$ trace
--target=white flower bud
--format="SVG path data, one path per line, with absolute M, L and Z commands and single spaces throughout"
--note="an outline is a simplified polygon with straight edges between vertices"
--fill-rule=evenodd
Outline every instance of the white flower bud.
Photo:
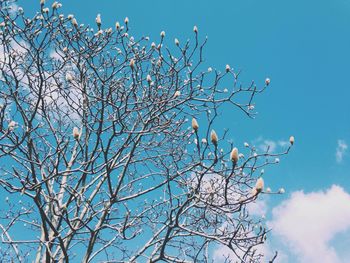
M 176 91 L 174 95 L 174 98 L 176 98 L 180 96 L 181 94 L 181 92 L 180 91 Z
M 130 62 L 130 64 L 129 64 L 132 70 L 133 70 L 135 66 L 135 62 L 134 59 L 131 59 Z
M 244 147 L 249 147 L 249 144 L 246 142 L 244 142 Z
M 230 154 L 230 158 L 233 163 L 237 163 L 239 159 L 238 150 L 237 148 L 233 148 Z
M 161 31 L 160 35 L 162 38 L 165 37 L 165 31 Z
M 284 188 L 280 188 L 278 192 L 280 194 L 284 194 L 285 193 L 285 189 Z
M 129 18 L 127 16 L 124 21 L 125 24 L 128 24 L 129 22 Z
M 74 18 L 73 17 L 72 22 L 73 26 L 78 27 L 78 24 L 76 19 Z
M 208 69 L 208 72 L 212 72 L 212 68 L 210 66 Z
M 120 23 L 118 22 L 116 22 L 115 26 L 118 31 L 120 28 Z
M 78 128 L 76 127 L 74 127 L 73 130 L 73 135 L 74 139 L 77 139 L 75 140 L 79 139 L 80 135 L 80 132 Z
M 279 158 L 275 158 L 275 163 L 279 163 L 280 161 L 280 159 Z
M 192 126 L 193 130 L 197 131 L 199 127 L 197 120 L 194 118 L 192 120 Z
M 40 0 L 40 4 L 43 6 L 45 4 L 45 0 Z
M 212 129 L 211 134 L 211 141 L 216 147 L 218 142 L 218 137 L 214 129 L 213 131 Z
M 179 41 L 176 37 L 174 41 L 176 43 L 174 44 L 178 46 L 179 44 Z
M 230 65 L 227 64 L 225 68 L 227 73 L 228 72 L 230 71 Z
M 95 20 L 98 27 L 100 27 L 102 23 L 101 19 L 101 15 L 99 14 L 98 14 Z
M 258 193 L 260 193 L 264 188 L 264 181 L 262 177 L 259 177 L 256 183 L 255 187 Z
M 293 145 L 295 141 L 295 140 L 294 136 L 290 136 L 290 139 L 289 140 L 291 145 Z
M 65 78 L 67 82 L 69 82 L 73 81 L 73 76 L 68 72 L 67 71 Z
M 44 8 L 42 9 L 43 13 L 49 13 L 49 8 Z
M 267 87 L 270 83 L 271 82 L 269 78 L 266 78 L 265 83 Z
M 268 187 L 268 189 L 267 187 L 265 192 L 267 193 L 271 193 L 271 188 Z
M 207 144 L 207 140 L 204 138 L 201 140 L 202 144 Z
M 194 25 L 193 30 L 196 34 L 198 33 L 198 29 L 197 26 L 195 26 Z
M 10 123 L 8 125 L 8 129 L 9 131 L 13 131 L 17 125 L 18 124 L 14 121 L 10 121 Z
M 150 74 L 149 76 L 148 74 L 146 78 L 148 83 L 151 83 L 152 81 Z

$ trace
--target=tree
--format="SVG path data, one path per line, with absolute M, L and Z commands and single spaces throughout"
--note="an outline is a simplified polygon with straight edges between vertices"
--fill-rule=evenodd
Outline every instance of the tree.
M 260 171 L 264 166 L 278 162 L 278 156 L 288 153 L 290 146 L 283 153 L 258 152 L 256 148 L 245 143 L 244 155 L 238 152 L 239 146 L 229 141 L 227 131 L 214 131 L 215 123 L 223 108 L 231 105 L 250 117 L 255 117 L 254 97 L 265 90 L 270 82 L 268 78 L 260 89 L 253 81 L 248 87 L 239 82 L 240 72 L 235 72 L 228 64 L 223 71 L 204 68 L 203 51 L 207 39 L 202 40 L 195 26 L 192 41 L 165 44 L 165 32 L 161 32 L 156 44 L 144 36 L 136 39 L 130 35 L 128 18 L 122 24 L 116 23 L 115 28 L 104 29 L 100 14 L 96 17 L 97 32 L 90 26 L 79 25 L 73 15 L 64 16 L 59 10 L 62 4 L 55 2 L 48 8 L 43 0 L 40 11 L 29 19 L 21 8 L 14 9 L 14 2 L 6 0 L 0 3 L 0 103 L 0 190 L 7 195 L 0 219 L 2 236 L 1 255 L 4 261 L 69 262 L 209 262 L 213 246 L 218 244 L 226 246 L 234 252 L 239 262 L 260 262 L 262 257 L 256 248 L 265 241 L 268 230 L 262 220 L 249 214 L 246 208 L 260 196 L 271 191 L 265 191 Z

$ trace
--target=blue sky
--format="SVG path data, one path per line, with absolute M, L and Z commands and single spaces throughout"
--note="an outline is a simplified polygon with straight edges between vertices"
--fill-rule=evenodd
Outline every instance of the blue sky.
M 135 36 L 147 35 L 158 40 L 160 31 L 165 30 L 171 44 L 176 36 L 181 42 L 192 36 L 192 27 L 197 24 L 201 37 L 208 36 L 208 44 L 205 51 L 206 63 L 214 68 L 224 69 L 225 65 L 229 64 L 234 68 L 243 70 L 241 80 L 247 84 L 253 79 L 262 85 L 266 77 L 271 78 L 271 84 L 266 92 L 257 98 L 256 110 L 260 113 L 255 120 L 248 119 L 238 110 L 231 110 L 227 118 L 217 122 L 217 131 L 228 128 L 233 139 L 241 144 L 245 141 L 262 143 L 266 140 L 276 142 L 288 139 L 290 135 L 294 135 L 296 139 L 295 147 L 287 157 L 282 159 L 280 165 L 266 169 L 265 183 L 275 189 L 283 186 L 286 190 L 286 195 L 269 198 L 267 205 L 269 211 L 283 202 L 293 201 L 292 193 L 301 189 L 306 193 L 330 190 L 331 185 L 338 185 L 344 189 L 342 196 L 346 197 L 350 190 L 349 170 L 350 166 L 350 149 L 344 149 L 346 144 L 350 144 L 350 86 L 349 82 L 350 56 L 350 1 L 342 0 L 296 0 L 292 1 L 270 0 L 243 0 L 197 1 L 179 0 L 175 1 L 153 0 L 115 1 L 109 0 L 63 0 L 63 13 L 74 13 L 79 23 L 94 24 L 96 14 L 100 13 L 105 27 L 113 26 L 116 21 L 123 21 L 127 15 L 130 20 L 130 28 Z M 350 240 L 348 233 L 343 231 L 332 241 L 337 249 Z M 26 1 L 22 0 L 18 3 L 27 10 L 34 10 L 33 2 L 39 7 L 39 1 Z M 289 262 L 290 246 L 283 248 L 286 255 L 284 262 Z M 344 147 L 340 154 L 336 159 L 338 143 Z M 300 262 L 306 259 L 299 255 Z M 324 196 L 334 192 L 323 192 Z

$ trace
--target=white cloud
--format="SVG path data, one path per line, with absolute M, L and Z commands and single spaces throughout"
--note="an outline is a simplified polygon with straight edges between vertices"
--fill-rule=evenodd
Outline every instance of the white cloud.
M 348 148 L 348 146 L 344 140 L 338 140 L 337 144 L 336 153 L 336 161 L 339 163 L 341 163 L 343 160 L 344 155 L 346 152 Z
M 273 209 L 273 219 L 267 224 L 272 228 L 272 232 L 279 242 L 283 242 L 287 247 L 290 254 L 297 256 L 299 262 L 320 263 L 345 263 L 346 261 L 342 259 L 337 250 L 330 242 L 339 234 L 350 230 L 350 194 L 346 193 L 343 188 L 334 185 L 325 192 L 314 192 L 306 194 L 301 191 L 295 192 L 292 194 L 291 198 L 285 201 L 280 205 Z
M 258 216 L 260 217 L 265 216 L 265 215 L 267 211 L 267 205 L 266 201 L 262 199 L 259 199 L 251 203 L 247 204 L 247 209 L 249 214 L 253 216 Z

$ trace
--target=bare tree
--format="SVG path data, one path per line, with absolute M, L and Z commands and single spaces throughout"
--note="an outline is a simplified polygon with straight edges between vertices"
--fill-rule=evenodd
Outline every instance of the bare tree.
M 48 8 L 42 0 L 39 12 L 30 18 L 12 1 L 0 1 L 0 181 L 2 196 L 7 195 L 0 217 L 1 245 L 0 253 L 4 262 L 191 262 L 212 262 L 211 252 L 216 244 L 227 246 L 237 256 L 227 262 L 260 262 L 263 256 L 256 247 L 264 242 L 268 231 L 262 220 L 249 214 L 246 206 L 264 194 L 277 194 L 264 190 L 263 179 L 258 179 L 264 166 L 278 162 L 278 156 L 288 153 L 290 146 L 280 153 L 262 152 L 247 144 L 241 148 L 244 155 L 237 150 L 238 146 L 229 141 L 227 131 L 214 131 L 217 116 L 227 117 L 221 109 L 230 105 L 249 117 L 255 117 L 254 97 L 265 90 L 269 83 L 268 78 L 260 88 L 253 82 L 246 86 L 239 82 L 240 72 L 236 72 L 228 65 L 222 70 L 204 69 L 203 50 L 207 39 L 200 40 L 198 29 L 194 27 L 192 40 L 181 44 L 176 38 L 174 43 L 166 43 L 165 31 L 154 43 L 144 36 L 136 39 L 130 35 L 128 19 L 112 28 L 104 30 L 100 15 L 96 17 L 97 31 L 89 26 L 79 25 L 73 15 L 65 16 L 58 11 L 62 4 L 55 2 Z

